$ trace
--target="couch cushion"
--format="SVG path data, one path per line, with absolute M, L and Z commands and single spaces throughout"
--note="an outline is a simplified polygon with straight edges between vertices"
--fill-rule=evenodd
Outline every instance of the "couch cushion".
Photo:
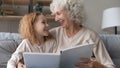
M 8 39 L 10 40 L 7 39 L 5 40 L 0 40 L 0 68 L 3 67 L 1 68 L 6 68 L 7 61 L 10 59 L 11 55 L 16 49 L 21 41 L 22 40 L 18 40 L 14 41 L 16 40 L 12 40 Z
M 100 36 L 104 43 L 106 47 L 106 48 L 108 51 L 110 55 L 110 56 L 115 64 L 117 65 L 117 68 L 120 68 L 120 63 L 119 65 L 120 61 L 120 52 L 119 54 L 120 50 L 120 35 L 100 35 Z
M 19 33 L 14 33 L 4 32 L 0 32 L 0 39 L 20 39 L 21 38 Z

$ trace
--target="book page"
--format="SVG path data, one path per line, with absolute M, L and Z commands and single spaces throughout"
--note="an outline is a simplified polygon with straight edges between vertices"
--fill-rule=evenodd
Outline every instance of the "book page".
M 61 55 L 60 68 L 76 68 L 75 65 L 77 62 L 80 62 L 80 58 L 82 57 L 86 58 L 90 58 L 92 55 L 93 45 L 95 44 L 86 44 L 84 45 L 78 45 L 74 47 L 70 48 L 69 48 L 62 50 Z
M 27 68 L 59 68 L 60 58 L 60 54 L 52 53 L 29 53 L 27 52 L 23 54 L 26 67 Z

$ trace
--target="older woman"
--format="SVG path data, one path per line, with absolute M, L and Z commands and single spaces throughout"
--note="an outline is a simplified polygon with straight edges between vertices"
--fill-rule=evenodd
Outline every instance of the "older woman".
M 53 0 L 51 4 L 50 5 L 50 9 L 55 16 L 55 21 L 58 21 L 61 25 L 61 26 L 51 29 L 51 31 L 50 31 L 56 39 L 58 44 L 58 52 L 61 48 L 62 49 L 70 47 L 73 47 L 75 45 L 88 43 L 92 43 L 94 42 L 96 44 L 93 50 L 93 52 L 95 56 L 96 59 L 94 60 L 87 58 L 82 58 L 80 59 L 86 63 L 79 62 L 78 64 L 77 61 L 75 65 L 76 67 L 85 68 L 105 68 L 103 67 L 108 68 L 115 68 L 115 66 L 112 61 L 102 41 L 97 34 L 93 31 L 83 26 L 82 24 L 84 20 L 84 14 L 82 0 Z

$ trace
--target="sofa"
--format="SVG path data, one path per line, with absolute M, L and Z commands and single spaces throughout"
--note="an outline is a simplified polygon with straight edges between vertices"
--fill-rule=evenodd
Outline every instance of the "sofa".
M 12 33 L 0 32 L 0 68 L 6 68 L 7 61 L 10 59 L 11 55 L 16 49 L 20 43 L 21 42 L 21 38 L 19 34 L 17 33 Z
M 19 34 L 15 33 L 0 33 L 0 68 L 6 68 L 7 61 L 10 59 L 11 54 L 15 51 L 17 47 L 20 43 L 21 42 L 21 38 Z M 103 41 L 106 47 L 106 48 L 108 51 L 110 55 L 110 56 L 117 67 L 118 68 L 120 68 L 120 63 L 119 65 L 120 61 L 120 53 L 119 55 L 120 49 L 120 35 L 110 35 L 106 34 L 108 35 L 102 34 L 101 33 L 100 37 Z
M 100 37 L 103 41 L 108 52 L 112 60 L 117 67 L 118 68 L 120 68 L 120 35 L 102 35 L 104 34 L 100 35 Z

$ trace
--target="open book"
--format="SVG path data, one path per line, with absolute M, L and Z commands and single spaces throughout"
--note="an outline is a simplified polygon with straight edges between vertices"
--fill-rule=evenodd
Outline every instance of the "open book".
M 60 54 L 54 53 L 31 53 L 27 52 L 23 53 L 24 60 L 26 67 L 27 68 L 75 68 L 75 63 L 80 62 L 80 58 L 83 57 L 90 58 L 92 55 L 93 45 L 95 44 L 87 44 L 83 45 L 79 45 L 69 48 L 62 50 L 61 50 Z

